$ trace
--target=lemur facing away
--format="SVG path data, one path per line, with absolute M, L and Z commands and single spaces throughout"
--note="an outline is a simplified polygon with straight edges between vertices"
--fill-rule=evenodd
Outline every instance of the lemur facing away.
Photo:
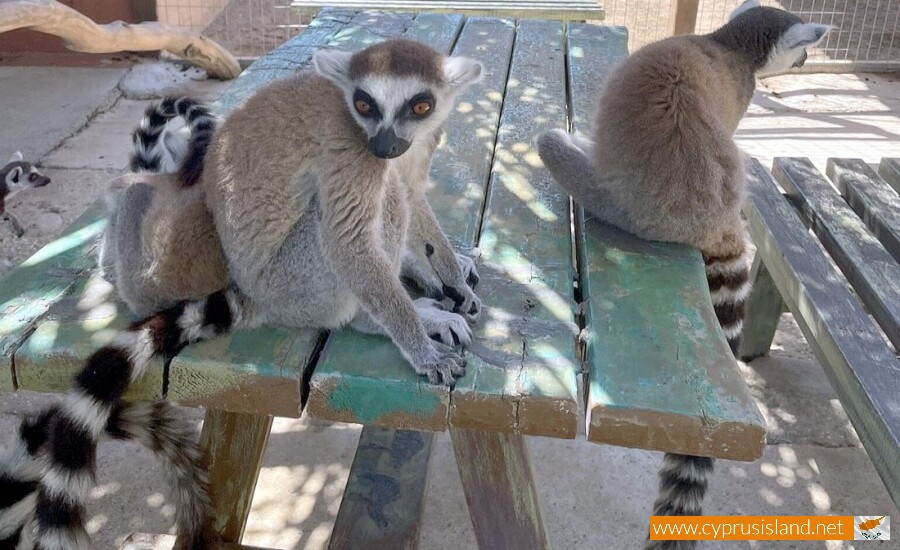
M 459 92 L 480 78 L 483 66 L 470 58 L 446 58 L 425 45 L 405 40 L 390 40 L 354 54 L 325 50 L 315 55 L 316 73 L 303 73 L 266 87 L 233 112 L 214 134 L 204 159 L 205 144 L 191 143 L 176 175 L 131 174 L 116 181 L 100 264 L 134 310 L 157 311 L 121 334 L 115 342 L 94 352 L 60 406 L 45 413 L 36 444 L 28 438 L 33 422 L 23 425 L 18 454 L 20 493 L 27 496 L 37 482 L 36 548 L 82 550 L 90 545 L 84 526 L 84 504 L 91 487 L 96 445 L 101 436 L 116 429 L 119 409 L 133 407 L 120 399 L 130 382 L 142 376 L 153 354 L 172 355 L 187 344 L 215 337 L 235 328 L 268 323 L 297 327 L 335 328 L 345 325 L 390 336 L 416 371 L 435 383 L 451 384 L 465 373 L 465 360 L 455 344 L 467 345 L 482 307 L 470 286 L 479 280 L 472 261 L 456 255 L 425 200 L 425 186 L 441 128 Z M 151 111 L 136 136 L 135 168 L 156 168 L 177 145 L 166 144 L 158 124 L 175 112 L 191 121 L 190 107 L 163 104 L 156 119 Z M 200 524 L 205 496 L 203 483 L 180 483 L 178 504 L 198 522 L 179 521 L 179 527 L 198 549 L 206 544 Z M 425 263 L 403 273 L 424 276 L 420 286 L 453 299 L 454 311 L 446 311 L 436 299 L 411 300 L 400 283 L 401 269 L 419 259 Z M 154 442 L 163 436 L 150 415 L 130 422 L 146 429 Z M 164 297 L 154 293 L 158 287 L 140 280 L 143 273 L 170 284 Z M 199 479 L 196 468 L 175 470 L 178 481 Z M 206 125 L 196 124 L 195 141 L 209 141 Z M 208 238 L 191 241 L 178 237 L 182 229 Z M 210 265 L 195 272 L 190 267 L 199 256 Z M 159 265 L 156 260 L 170 256 L 187 260 Z M 208 243 L 215 251 L 197 250 Z M 196 289 L 212 289 L 195 297 Z
M 6 201 L 19 192 L 25 189 L 45 186 L 51 182 L 50 178 L 45 176 L 31 163 L 24 161 L 21 152 L 16 151 L 10 158 L 7 164 L 0 169 L 0 219 L 8 222 L 12 230 L 17 237 L 21 237 L 25 232 L 21 224 L 14 215 L 6 210 Z
M 728 23 L 709 35 L 672 37 L 639 49 L 614 70 L 600 97 L 591 140 L 556 130 L 544 133 L 538 140 L 540 156 L 559 184 L 580 204 L 600 219 L 647 239 L 685 243 L 702 250 L 714 311 L 733 352 L 737 350 L 741 333 L 744 302 L 749 292 L 748 237 L 741 218 L 745 176 L 742 157 L 732 137 L 752 98 L 756 76 L 771 74 L 804 64 L 807 48 L 817 44 L 830 27 L 806 22 L 784 10 L 760 6 L 757 0 L 747 0 L 732 13 Z M 661 474 L 660 496 L 654 507 L 654 515 L 699 515 L 713 459 L 667 454 Z M 652 548 L 677 548 L 681 542 L 649 543 Z
M 184 535 L 180 548 L 207 549 L 213 538 L 208 528 L 211 509 L 207 488 L 206 472 L 199 465 L 200 451 L 196 443 L 196 431 L 165 402 L 129 403 L 118 400 L 130 374 L 133 380 L 140 372 L 113 372 L 122 353 L 119 349 L 140 341 L 141 335 L 124 334 L 112 350 L 98 352 L 75 380 L 75 386 L 59 405 L 51 407 L 36 417 L 24 419 L 13 443 L 0 461 L 0 548 L 21 550 L 61 548 L 83 549 L 91 546 L 84 528 L 84 504 L 93 485 L 95 447 L 100 438 L 138 441 L 160 458 L 172 489 L 179 534 Z M 163 189 L 190 180 L 195 170 L 192 159 L 185 158 L 176 168 L 178 151 L 204 151 L 216 123 L 205 108 L 188 99 L 170 99 L 149 108 L 135 135 L 131 168 L 143 172 L 118 178 L 112 186 L 117 189 L 132 180 L 153 181 Z M 166 144 L 158 143 L 167 121 L 178 116 L 184 117 L 192 131 L 187 144 L 171 140 Z M 151 350 L 132 347 L 133 358 L 139 362 Z M 150 173 L 161 169 L 177 171 L 178 175 Z

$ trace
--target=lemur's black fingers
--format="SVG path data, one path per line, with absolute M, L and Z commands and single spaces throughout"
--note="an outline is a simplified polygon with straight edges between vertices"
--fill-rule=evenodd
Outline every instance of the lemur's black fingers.
M 473 302 L 470 309 L 468 313 L 470 315 L 477 315 L 479 312 L 478 304 L 475 302 Z
M 455 288 L 449 286 L 443 283 L 443 293 L 453 301 L 455 306 L 459 306 L 466 300 L 462 293 Z
M 468 275 L 466 279 L 466 283 L 474 290 L 481 278 L 472 270 Z

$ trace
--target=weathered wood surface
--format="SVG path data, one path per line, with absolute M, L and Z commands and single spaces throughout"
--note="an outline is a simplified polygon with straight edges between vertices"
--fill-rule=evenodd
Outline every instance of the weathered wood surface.
M 900 266 L 844 200 L 815 168 L 809 160 L 804 158 L 776 158 L 773 167 L 773 175 L 800 211 L 807 224 L 811 226 L 831 256 L 853 286 L 863 303 L 878 321 L 884 331 L 896 348 L 900 349 Z
M 756 160 L 748 165 L 748 200 L 744 209 L 754 243 L 784 300 L 830 379 L 861 440 L 895 503 L 900 501 L 900 403 L 900 361 L 848 288 L 846 279 L 834 268 L 765 170 Z
M 356 453 L 329 543 L 329 548 L 335 550 L 353 549 L 358 550 L 414 550 L 417 546 L 428 473 L 428 466 L 434 435 L 430 432 L 384 429 L 366 425 L 361 433 Z
M 169 535 L 138 533 L 135 533 L 128 536 L 123 542 L 120 550 L 172 550 L 175 548 L 176 538 L 174 535 Z M 230 543 L 217 543 L 207 550 L 276 550 Z
M 785 306 L 777 288 L 760 256 L 756 255 L 753 262 L 750 275 L 751 287 L 751 292 L 745 304 L 745 313 L 742 332 L 742 337 L 738 355 L 742 360 L 747 361 L 767 354 L 771 346 L 781 316 Z
M 323 7 L 328 6 L 336 8 L 424 12 L 512 18 L 533 18 L 570 21 L 601 20 L 605 17 L 604 9 L 594 0 L 451 0 L 439 2 L 424 0 L 293 0 L 291 7 L 296 13 L 313 14 Z
M 828 158 L 827 174 L 835 184 L 853 208 L 896 260 L 900 261 L 900 198 L 895 190 L 882 180 L 868 164 L 858 159 L 840 159 Z
M 274 417 L 268 416 L 207 410 L 199 442 L 204 452 L 203 465 L 208 472 L 213 509 L 213 527 L 223 543 L 240 543 L 245 528 L 264 453 Z
M 882 158 L 879 168 L 878 173 L 896 192 L 900 193 L 900 158 Z
M 550 548 L 544 528 L 528 452 L 526 438 L 520 435 L 453 428 L 450 433 L 461 479 L 478 546 L 482 549 L 523 549 L 538 550 Z
M 604 224 L 586 213 L 580 246 L 581 284 L 586 314 L 587 360 L 589 371 L 588 400 L 588 437 L 590 441 L 640 448 L 749 461 L 760 457 L 765 445 L 765 424 L 743 379 L 716 320 L 709 295 L 702 259 L 698 251 L 686 246 L 644 241 Z M 621 28 L 570 25 L 569 48 L 570 89 L 574 129 L 586 133 L 600 84 L 615 60 L 610 52 L 625 53 L 627 37 Z

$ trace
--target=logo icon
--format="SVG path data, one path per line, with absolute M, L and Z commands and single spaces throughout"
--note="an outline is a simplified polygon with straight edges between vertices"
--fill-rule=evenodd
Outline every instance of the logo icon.
M 854 540 L 890 540 L 890 516 L 854 516 Z

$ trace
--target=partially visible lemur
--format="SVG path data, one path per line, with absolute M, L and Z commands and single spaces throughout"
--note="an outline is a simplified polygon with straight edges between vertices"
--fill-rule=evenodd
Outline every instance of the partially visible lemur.
M 199 465 L 200 451 L 196 443 L 196 431 L 178 416 L 167 402 L 127 403 L 118 400 L 131 375 L 132 379 L 139 377 L 142 369 L 117 371 L 123 352 L 115 348 L 132 346 L 129 359 L 141 364 L 150 356 L 133 345 L 152 332 L 152 323 L 139 324 L 143 333 L 122 335 L 116 345 L 96 353 L 75 380 L 75 386 L 60 405 L 51 407 L 35 418 L 25 419 L 16 435 L 16 439 L 0 462 L 0 548 L 21 550 L 62 548 L 81 549 L 90 547 L 90 540 L 84 528 L 84 504 L 93 485 L 94 455 L 97 441 L 102 437 L 137 441 L 159 456 L 173 490 L 179 534 L 183 535 L 182 548 L 198 550 L 208 547 L 212 538 L 208 529 L 210 513 L 206 474 Z M 115 189 L 134 179 L 170 184 L 174 181 L 191 181 L 192 174 L 199 173 L 192 159 L 185 159 L 175 168 L 173 155 L 184 149 L 203 154 L 216 124 L 207 110 L 189 99 L 169 99 L 149 108 L 135 135 L 131 168 L 142 173 L 126 175 L 114 182 Z M 168 151 L 158 142 L 167 121 L 178 116 L 184 117 L 191 130 L 189 141 L 183 148 L 175 141 L 166 145 L 177 145 L 176 151 Z M 152 173 L 161 169 L 176 169 L 179 176 Z M 115 228 L 117 210 L 113 207 L 110 223 Z M 120 230 L 106 231 L 106 238 Z
M 24 161 L 21 152 L 16 151 L 10 158 L 7 164 L 0 168 L 0 219 L 7 221 L 17 237 L 24 235 L 24 228 L 14 215 L 6 210 L 6 201 L 19 192 L 25 189 L 45 186 L 51 182 L 50 178 L 45 176 L 31 163 Z
M 744 302 L 749 292 L 749 263 L 741 211 L 745 177 L 742 157 L 732 137 L 751 100 L 757 76 L 781 72 L 806 61 L 806 48 L 817 44 L 830 27 L 804 22 L 785 10 L 759 6 L 758 0 L 747 0 L 732 13 L 728 23 L 709 35 L 672 37 L 646 46 L 633 54 L 614 70 L 600 97 L 592 141 L 557 130 L 546 132 L 539 139 L 539 154 L 557 182 L 569 192 L 578 203 L 603 220 L 647 239 L 686 243 L 702 250 L 714 310 L 732 350 L 736 353 L 741 333 Z M 654 508 L 654 515 L 698 515 L 713 465 L 711 458 L 667 454 L 661 474 L 660 496 Z M 674 542 L 648 545 L 673 548 L 679 544 Z
M 458 93 L 481 76 L 482 64 L 466 58 L 446 58 L 425 45 L 405 40 L 391 40 L 355 53 L 324 51 L 315 54 L 317 73 L 303 73 L 262 89 L 233 112 L 214 134 L 205 160 L 199 147 L 185 163 L 202 160 L 201 185 L 193 189 L 184 169 L 177 176 L 130 175 L 117 184 L 133 183 L 114 199 L 101 262 L 120 290 L 127 285 L 133 294 L 125 301 L 137 310 L 157 305 L 165 308 L 139 322 L 93 354 L 47 428 L 47 467 L 39 482 L 36 514 L 39 549 L 85 548 L 88 543 L 83 528 L 83 505 L 90 487 L 94 450 L 130 382 L 142 376 L 153 354 L 171 355 L 189 343 L 211 338 L 235 328 L 268 323 L 300 327 L 335 328 L 344 325 L 390 336 L 416 371 L 435 383 L 451 384 L 465 372 L 464 358 L 453 346 L 471 342 L 469 326 L 481 313 L 481 303 L 467 283 L 478 282 L 472 261 L 457 257 L 424 198 L 425 186 L 441 128 Z M 199 204 L 202 196 L 213 220 L 230 283 L 194 300 L 188 292 L 162 297 L 143 294 L 150 286 L 126 274 L 151 272 L 155 261 L 171 253 L 192 261 L 199 243 L 161 237 L 158 257 L 148 257 L 147 241 L 159 238 L 150 227 L 162 227 L 154 215 L 178 228 L 197 226 L 196 210 L 154 210 L 154 194 L 183 186 L 182 205 Z M 411 300 L 400 283 L 401 267 L 420 257 L 432 271 L 422 286 L 452 298 L 455 312 L 445 311 L 436 299 Z M 214 288 L 219 271 L 211 268 L 209 279 L 191 282 L 196 288 Z M 185 271 L 186 265 L 169 264 L 168 269 Z M 145 151 L 160 151 L 149 139 Z M 164 251 L 167 243 L 185 249 Z

